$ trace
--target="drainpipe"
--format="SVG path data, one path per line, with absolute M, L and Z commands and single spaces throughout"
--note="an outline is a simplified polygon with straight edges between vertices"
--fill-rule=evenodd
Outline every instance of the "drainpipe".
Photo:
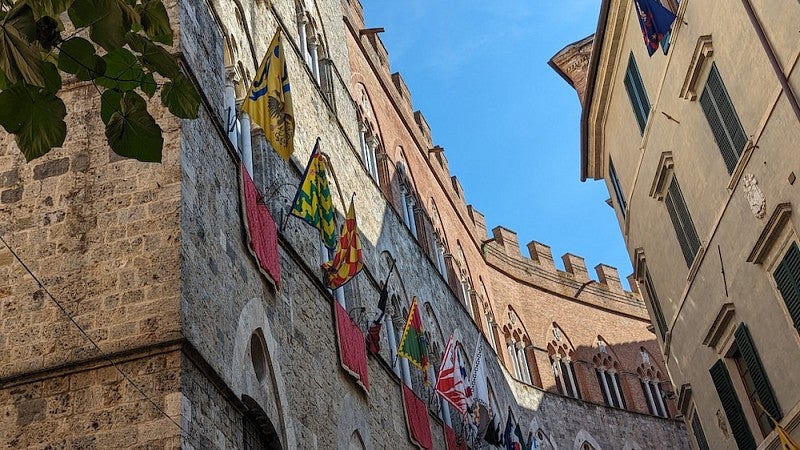
M 794 92 L 789 84 L 788 79 L 784 73 L 778 61 L 774 50 L 769 42 L 761 24 L 755 14 L 750 0 L 741 0 L 744 6 L 752 25 L 755 30 L 773 68 L 779 80 L 783 90 L 798 120 L 800 120 L 800 105 Z

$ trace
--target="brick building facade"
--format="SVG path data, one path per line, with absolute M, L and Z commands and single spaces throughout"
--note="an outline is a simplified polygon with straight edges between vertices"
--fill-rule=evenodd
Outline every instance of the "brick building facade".
M 503 424 L 509 409 L 527 437 L 535 434 L 545 448 L 643 449 L 688 448 L 686 433 L 640 295 L 623 290 L 616 269 L 600 264 L 592 281 L 580 256 L 563 255 L 564 270 L 557 269 L 548 246 L 532 241 L 523 257 L 515 233 L 500 226 L 488 232 L 485 218 L 467 202 L 457 178 L 450 175 L 444 150 L 435 143 L 422 113 L 413 109 L 410 92 L 398 72 L 393 74 L 378 32 L 365 26 L 358 1 L 176 2 L 169 9 L 182 61 L 203 95 L 199 119 L 179 122 L 154 102 L 149 106 L 165 133 L 164 163 L 146 164 L 117 157 L 106 147 L 96 94 L 92 86 L 73 81 L 64 91 L 70 127 L 65 146 L 27 165 L 10 135 L 0 133 L 0 233 L 8 244 L 0 250 L 0 349 L 0 443 L 11 448 L 326 448 L 349 449 L 411 448 L 401 387 L 408 384 L 426 402 L 433 449 L 446 449 L 446 427 L 468 437 L 460 419 L 421 382 L 421 374 L 394 353 L 411 298 L 418 297 L 436 366 L 449 335 L 459 336 L 468 365 L 477 341 L 489 351 L 487 374 L 494 405 Z M 259 129 L 250 133 L 243 116 L 237 125 L 252 139 L 253 179 L 277 224 L 280 280 L 275 284 L 263 276 L 248 248 L 240 197 L 241 137 L 226 130 L 228 92 L 241 99 L 275 29 L 283 30 L 297 125 L 294 157 L 287 164 L 270 149 Z M 353 192 L 364 253 L 364 270 L 339 293 L 331 293 L 321 281 L 319 240 L 313 229 L 286 213 L 312 148 L 318 136 L 333 168 L 332 190 L 340 219 Z M 390 305 L 380 337 L 381 351 L 367 358 L 368 394 L 341 365 L 334 309 L 340 301 L 363 332 L 374 317 L 381 283 L 389 275 L 392 259 L 397 265 L 388 282 Z M 43 283 L 31 278 L 11 249 Z M 61 302 L 74 324 L 54 303 Z

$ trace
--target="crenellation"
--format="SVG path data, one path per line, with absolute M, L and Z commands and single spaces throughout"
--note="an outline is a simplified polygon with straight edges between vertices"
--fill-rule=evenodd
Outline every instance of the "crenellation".
M 627 278 L 630 288 L 630 292 L 634 293 L 635 294 L 640 294 L 639 286 L 634 273 L 627 276 Z
M 606 286 L 611 290 L 617 292 L 623 292 L 622 284 L 619 277 L 618 270 L 614 267 L 602 263 L 595 266 L 595 270 L 598 277 L 598 282 Z
M 452 177 L 451 175 L 451 183 L 454 190 L 457 196 L 463 201 L 464 199 L 464 195 L 462 187 L 457 177 L 458 176 L 453 175 Z
M 399 72 L 395 72 L 391 74 L 391 78 L 394 85 L 401 98 L 401 103 L 406 107 L 409 112 L 413 112 L 412 98 L 409 90 L 402 76 Z
M 482 242 L 488 239 L 488 235 L 485 217 L 482 213 L 477 210 L 471 205 L 467 205 L 468 214 L 474 225 L 474 231 L 476 232 L 478 240 Z
M 541 265 L 545 269 L 555 272 L 555 265 L 550 247 L 537 241 L 530 241 L 527 246 L 531 259 Z
M 590 279 L 584 258 L 570 253 L 566 253 L 562 256 L 562 260 L 566 272 L 572 275 L 575 280 L 581 282 L 588 282 Z
M 492 229 L 493 239 L 504 248 L 505 252 L 508 256 L 521 258 L 521 252 L 519 246 L 517 234 L 513 231 L 501 226 L 498 226 Z
M 413 113 L 415 121 L 425 140 L 425 143 L 428 147 L 429 151 L 432 147 L 432 136 L 430 127 L 427 122 L 423 114 L 419 109 Z

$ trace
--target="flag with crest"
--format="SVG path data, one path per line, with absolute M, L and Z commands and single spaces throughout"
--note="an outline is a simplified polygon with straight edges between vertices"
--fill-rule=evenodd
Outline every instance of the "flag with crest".
M 292 98 L 280 32 L 277 30 L 270 44 L 267 53 L 257 71 L 252 85 L 242 105 L 242 110 L 248 113 L 253 121 L 261 127 L 270 143 L 275 150 L 284 160 L 288 160 L 293 152 L 293 140 L 295 128 L 293 113 Z
M 325 277 L 326 285 L 331 289 L 335 289 L 342 286 L 355 276 L 363 267 L 363 259 L 362 250 L 356 220 L 353 202 L 351 198 L 351 203 L 348 210 L 342 230 L 338 248 L 332 260 L 323 264 L 322 267 L 325 273 Z
M 651 57 L 658 48 L 665 35 L 669 34 L 676 15 L 666 8 L 657 0 L 634 0 L 635 5 L 641 29 L 648 53 Z
M 413 365 L 422 370 L 424 380 L 427 384 L 428 355 L 428 343 L 424 331 L 417 301 L 415 296 L 412 302 L 401 338 L 398 350 L 398 355 L 404 357 Z
M 332 250 L 336 247 L 336 231 L 334 207 L 327 176 L 327 163 L 320 151 L 320 141 L 318 138 L 310 158 L 301 182 L 294 199 L 291 214 L 298 217 L 319 230 L 321 239 L 325 246 Z

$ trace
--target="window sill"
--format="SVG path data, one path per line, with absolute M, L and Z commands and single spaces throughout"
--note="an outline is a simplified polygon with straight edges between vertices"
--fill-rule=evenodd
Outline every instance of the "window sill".
M 747 142 L 743 151 L 733 171 L 727 188 L 732 191 L 737 186 L 752 155 L 755 148 L 751 137 Z
M 688 283 L 691 284 L 695 277 L 698 271 L 704 257 L 706 251 L 705 247 L 701 244 L 695 256 L 691 266 L 690 266 L 687 278 Z

